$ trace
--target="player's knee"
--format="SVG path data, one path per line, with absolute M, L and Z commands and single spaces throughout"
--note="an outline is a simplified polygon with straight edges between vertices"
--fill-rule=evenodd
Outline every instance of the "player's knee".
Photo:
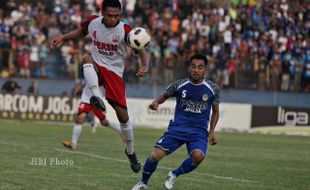
M 157 148 L 152 152 L 151 157 L 152 161 L 154 161 L 159 162 L 162 158 L 166 156 L 166 152 L 164 150 Z
M 108 126 L 109 124 L 108 120 L 106 119 L 104 119 L 100 121 L 102 126 Z
M 124 123 L 128 123 L 129 119 L 129 116 L 127 115 L 122 115 L 118 118 L 119 120 L 119 122 Z
M 93 63 L 93 60 L 90 54 L 86 54 L 88 55 L 84 55 L 82 59 L 82 64 L 89 63 Z
M 204 154 L 200 151 L 196 150 L 198 151 L 195 151 L 191 154 L 192 160 L 195 165 L 199 165 L 203 160 L 204 158 Z
M 115 111 L 118 119 L 120 123 L 125 123 L 129 122 L 129 117 L 127 109 L 121 106 L 117 105 L 113 103 L 111 104 Z
M 75 119 L 75 122 L 78 124 L 83 124 L 85 120 L 85 119 L 86 118 L 81 115 L 77 115 Z

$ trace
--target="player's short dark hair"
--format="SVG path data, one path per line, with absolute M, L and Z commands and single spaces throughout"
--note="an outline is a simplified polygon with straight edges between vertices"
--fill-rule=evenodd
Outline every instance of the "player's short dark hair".
M 105 0 L 102 2 L 101 11 L 105 11 L 107 8 L 108 7 L 119 8 L 120 11 L 121 9 L 121 4 L 119 0 Z
M 208 63 L 208 61 L 207 57 L 202 54 L 194 54 L 190 59 L 190 64 L 194 59 L 199 60 L 203 60 L 205 64 L 206 67 Z

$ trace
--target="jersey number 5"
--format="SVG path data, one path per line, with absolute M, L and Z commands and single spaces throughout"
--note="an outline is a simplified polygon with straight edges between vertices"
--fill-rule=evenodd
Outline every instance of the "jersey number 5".
M 186 90 L 183 90 L 182 93 L 182 98 L 185 98 L 186 96 Z

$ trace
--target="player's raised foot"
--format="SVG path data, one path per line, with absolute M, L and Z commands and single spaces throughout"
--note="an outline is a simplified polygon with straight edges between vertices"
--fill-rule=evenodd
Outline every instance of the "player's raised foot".
M 136 173 L 138 173 L 139 172 L 141 168 L 141 164 L 139 160 L 138 160 L 136 155 L 135 152 L 131 154 L 129 154 L 128 155 L 127 150 L 125 147 L 125 153 L 127 156 L 130 162 L 131 169 Z
M 90 100 L 90 104 L 97 109 L 103 112 L 106 111 L 106 107 L 102 99 L 97 96 L 91 96 Z
M 177 176 L 172 173 L 172 172 L 171 170 L 168 174 L 167 180 L 165 181 L 164 185 L 166 189 L 170 190 L 172 189 L 177 177 Z
M 70 141 L 63 141 L 63 143 L 62 143 L 64 147 L 65 147 L 71 150 L 75 150 L 76 149 L 76 145 L 75 145 Z
M 134 190 L 146 190 L 147 189 L 147 185 L 140 181 L 141 182 L 139 182 L 131 189 Z

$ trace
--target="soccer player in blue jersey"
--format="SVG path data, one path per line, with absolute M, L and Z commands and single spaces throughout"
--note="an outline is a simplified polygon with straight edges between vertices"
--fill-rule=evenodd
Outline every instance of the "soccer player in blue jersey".
M 213 82 L 205 78 L 208 60 L 204 55 L 196 54 L 191 57 L 188 69 L 189 74 L 189 78 L 178 80 L 169 86 L 163 94 L 162 94 L 149 105 L 149 108 L 153 110 L 157 110 L 160 104 L 164 103 L 169 97 L 176 97 L 176 103 L 174 118 L 169 122 L 168 131 L 164 133 L 162 137 L 155 143 L 155 147 L 153 151 L 146 161 L 144 165 L 141 181 L 136 184 L 131 190 L 136 190 L 147 189 L 148 181 L 155 170 L 160 160 L 167 155 L 172 153 L 184 144 L 187 146 L 188 156 L 179 167 L 173 170 L 168 173 L 168 178 L 164 185 L 167 190 L 172 189 L 175 182 L 178 176 L 184 174 L 188 173 L 196 169 L 203 160 L 206 154 L 208 142 L 212 145 L 217 144 L 215 133 L 215 128 L 219 118 L 219 101 L 220 91 L 218 86 Z M 211 120 L 210 118 L 211 108 L 212 109 Z M 208 129 L 209 122 L 211 127 Z

